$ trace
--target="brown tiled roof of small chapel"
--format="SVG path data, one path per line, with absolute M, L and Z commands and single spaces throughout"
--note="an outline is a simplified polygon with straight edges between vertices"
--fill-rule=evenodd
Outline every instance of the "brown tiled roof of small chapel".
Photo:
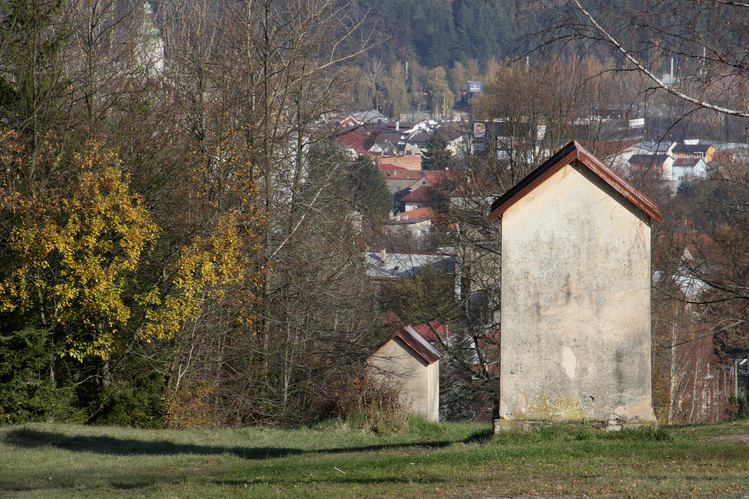
M 548 179 L 559 170 L 577 160 L 589 170 L 610 186 L 625 199 L 656 222 L 662 222 L 663 218 L 655 204 L 615 172 L 605 165 L 574 140 L 564 147 L 508 191 L 493 202 L 488 219 L 492 220 L 498 217 L 518 201 Z

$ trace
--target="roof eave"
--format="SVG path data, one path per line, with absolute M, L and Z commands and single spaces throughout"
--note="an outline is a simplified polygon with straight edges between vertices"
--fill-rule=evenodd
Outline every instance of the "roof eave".
M 513 205 L 565 166 L 577 159 L 606 183 L 653 220 L 660 223 L 663 219 L 656 205 L 615 172 L 606 166 L 575 141 L 573 141 L 559 151 L 507 192 L 492 203 L 491 209 L 488 219 L 490 221 L 500 216 Z
M 392 340 L 397 337 L 402 341 L 429 365 L 430 365 L 442 358 L 443 354 L 433 347 L 431 347 L 431 351 L 418 343 L 419 342 L 410 337 L 410 335 L 419 335 L 419 333 L 409 326 L 407 326 L 392 334 L 384 341 L 374 349 L 373 354 L 380 350 L 383 346 Z

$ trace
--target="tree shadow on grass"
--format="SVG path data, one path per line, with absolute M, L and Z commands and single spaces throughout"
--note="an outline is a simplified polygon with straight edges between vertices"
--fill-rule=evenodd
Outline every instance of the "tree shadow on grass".
M 475 433 L 460 441 L 434 440 L 353 447 L 338 447 L 322 449 L 307 449 L 259 446 L 215 446 L 177 443 L 166 440 L 153 440 L 123 439 L 106 436 L 71 436 L 58 433 L 25 428 L 9 431 L 4 439 L 4 443 L 21 448 L 53 447 L 70 451 L 96 453 L 107 455 L 178 455 L 182 454 L 205 455 L 217 455 L 230 454 L 243 459 L 254 460 L 279 458 L 296 455 L 313 454 L 351 453 L 415 447 L 433 449 L 443 448 L 456 443 L 483 443 L 492 437 L 491 429 Z
M 407 483 L 408 484 L 424 484 L 437 485 L 448 481 L 438 475 L 431 475 L 422 477 L 406 476 L 396 476 L 392 475 L 388 476 L 368 477 L 349 477 L 337 474 L 335 478 L 325 478 L 319 477 L 299 482 L 300 484 L 309 485 L 319 484 L 354 485 L 390 484 L 395 485 Z M 239 487 L 253 485 L 283 485 L 288 484 L 288 479 L 284 477 L 273 479 L 264 479 L 256 480 L 251 478 L 247 480 L 228 480 L 214 481 L 214 485 L 219 485 L 233 487 Z

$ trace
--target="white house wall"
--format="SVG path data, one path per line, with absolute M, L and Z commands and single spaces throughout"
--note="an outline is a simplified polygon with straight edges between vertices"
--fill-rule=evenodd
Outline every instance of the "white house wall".
M 655 421 L 651 403 L 650 360 L 650 227 L 629 203 L 616 201 L 621 196 L 588 170 L 567 165 L 508 209 L 502 217 L 501 358 L 500 418 L 505 420 L 576 421 L 617 421 L 623 424 Z

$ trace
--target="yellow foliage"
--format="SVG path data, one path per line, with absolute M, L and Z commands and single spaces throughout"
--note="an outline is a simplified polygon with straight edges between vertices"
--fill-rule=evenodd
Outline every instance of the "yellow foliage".
M 80 360 L 92 356 L 106 357 L 113 346 L 117 332 L 130 317 L 130 310 L 122 298 L 127 276 L 135 270 L 146 247 L 155 240 L 158 230 L 138 197 L 129 192 L 129 178 L 122 171 L 118 155 L 95 144 L 88 144 L 81 153 L 74 154 L 66 178 L 58 179 L 60 185 L 46 191 L 20 192 L 9 187 L 6 179 L 4 190 L 13 197 L 13 204 L 3 206 L 5 218 L 12 219 L 13 226 L 5 243 L 7 248 L 16 255 L 16 265 L 0 284 L 0 310 L 7 311 L 39 307 L 43 318 L 49 325 L 66 331 L 66 354 Z M 9 160 L 6 147 L 4 160 Z
M 262 275 L 256 257 L 261 251 L 258 233 L 263 220 L 255 206 L 257 189 L 243 148 L 226 149 L 224 166 L 233 165 L 234 171 L 225 185 L 231 208 L 222 207 L 219 215 L 207 215 L 209 230 L 184 244 L 174 262 L 167 266 L 159 283 L 146 291 L 133 295 L 134 286 L 129 286 L 148 248 L 156 241 L 159 230 L 138 196 L 131 192 L 129 176 L 123 172 L 117 152 L 89 143 L 76 154 L 64 156 L 51 141 L 36 158 L 33 167 L 14 133 L 0 131 L 0 219 L 5 225 L 0 242 L 11 257 L 12 267 L 0 275 L 0 312 L 34 311 L 44 325 L 56 330 L 64 339 L 64 353 L 79 360 L 89 357 L 105 358 L 126 339 L 124 335 L 136 307 L 142 308 L 144 321 L 137 333 L 140 340 L 169 339 L 207 310 L 208 305 L 217 303 L 232 313 L 234 322 L 250 327 L 254 316 L 251 310 Z
M 233 201 L 233 209 L 226 208 L 222 215 L 217 215 L 209 235 L 196 238 L 182 249 L 177 260 L 166 270 L 163 284 L 135 298 L 147 308 L 146 315 L 147 322 L 141 330 L 141 336 L 145 341 L 172 338 L 188 325 L 192 325 L 212 304 L 221 303 L 224 308 L 231 311 L 232 319 L 248 328 L 252 326 L 254 319 L 252 306 L 257 298 L 257 289 L 261 286 L 262 269 L 257 263 L 262 250 L 260 236 L 265 221 L 257 208 L 258 187 L 252 175 L 252 169 L 246 161 L 247 153 L 245 142 L 237 139 L 235 131 L 228 134 L 226 140 L 215 150 L 215 157 L 221 159 L 221 167 L 233 171 L 230 179 L 224 184 Z
M 197 319 L 206 300 L 221 301 L 231 287 L 244 281 L 247 273 L 243 259 L 244 251 L 244 244 L 237 231 L 237 213 L 220 217 L 213 234 L 205 240 L 198 238 L 191 245 L 184 248 L 179 258 L 170 270 L 172 290 L 162 297 L 157 289 L 153 289 L 137 298 L 141 303 L 149 306 L 147 313 L 147 324 L 143 327 L 141 335 L 147 341 L 157 338 L 170 338 L 187 322 Z

